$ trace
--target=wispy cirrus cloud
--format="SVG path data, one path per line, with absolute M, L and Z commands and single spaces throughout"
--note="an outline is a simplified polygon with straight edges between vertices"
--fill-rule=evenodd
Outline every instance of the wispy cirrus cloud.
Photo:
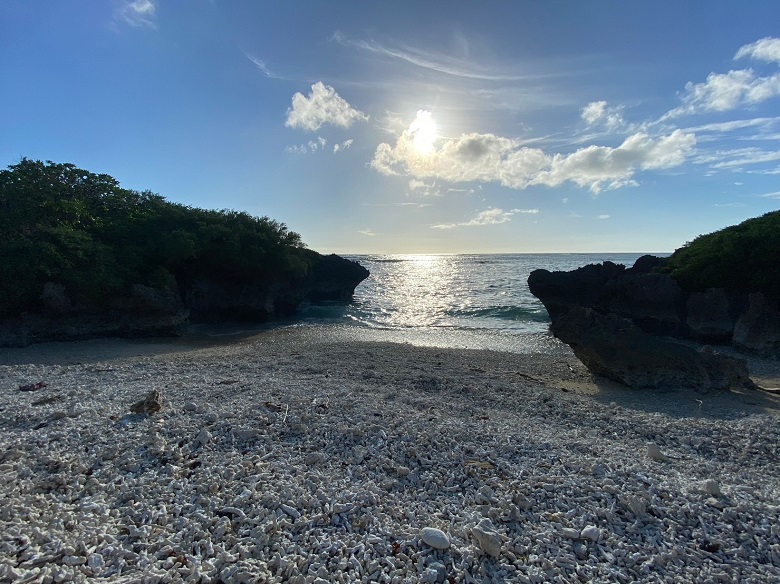
M 274 79 L 283 79 L 285 78 L 271 71 L 267 66 L 265 62 L 258 58 L 250 54 L 245 52 L 244 55 L 267 77 Z
M 757 148 L 746 148 L 744 149 L 738 149 L 730 152 L 721 157 L 720 161 L 712 163 L 710 166 L 715 169 L 740 169 L 749 166 L 767 163 L 780 160 L 780 151 L 768 151 Z
M 684 128 L 684 131 L 698 134 L 705 133 L 712 133 L 723 134 L 749 128 L 765 128 L 780 123 L 780 117 L 761 117 L 757 118 L 712 123 Z
M 375 237 L 377 234 L 372 229 L 368 228 L 362 230 L 358 230 L 357 233 L 369 237 Z
M 404 62 L 423 69 L 456 77 L 476 80 L 505 82 L 510 81 L 522 81 L 542 76 L 540 75 L 522 75 L 497 71 L 487 64 L 476 64 L 444 54 L 436 54 L 400 44 L 393 46 L 377 42 L 372 40 L 352 39 L 337 30 L 330 39 L 344 46 L 353 48 L 387 58 Z
M 455 223 L 440 224 L 432 225 L 431 228 L 436 229 L 452 229 L 458 227 L 472 227 L 494 225 L 502 224 L 510 221 L 513 216 L 517 214 L 538 214 L 538 209 L 513 209 L 509 211 L 505 211 L 499 208 L 490 208 L 480 212 L 473 218 L 467 221 Z
M 318 130 L 324 125 L 331 125 L 348 128 L 355 122 L 367 121 L 369 116 L 351 106 L 348 102 L 338 95 L 333 87 L 324 84 L 319 81 L 311 86 L 311 91 L 307 97 L 298 92 L 293 95 L 291 108 L 287 112 L 287 118 L 285 124 L 288 127 L 314 131 Z
M 156 6 L 154 0 L 122 0 L 114 12 L 114 16 L 115 20 L 120 21 L 128 25 L 135 27 L 143 27 L 156 28 Z

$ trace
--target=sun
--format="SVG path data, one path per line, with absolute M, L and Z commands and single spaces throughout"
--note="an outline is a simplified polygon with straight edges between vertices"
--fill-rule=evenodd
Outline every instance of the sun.
M 419 110 L 415 119 L 408 128 L 407 133 L 414 148 L 419 155 L 426 155 L 432 152 L 434 148 L 434 144 L 438 137 L 436 122 L 432 118 L 431 112 L 423 110 Z

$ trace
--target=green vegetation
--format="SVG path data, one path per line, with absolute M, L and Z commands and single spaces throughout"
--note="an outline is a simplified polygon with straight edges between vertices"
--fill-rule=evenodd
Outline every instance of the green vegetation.
M 64 284 L 69 297 L 74 303 L 101 307 L 115 297 L 128 293 L 132 285 L 138 283 L 162 289 L 178 285 L 181 289 L 194 279 L 205 277 L 237 282 L 257 282 L 272 276 L 284 276 L 291 279 L 305 277 L 316 254 L 304 248 L 299 235 L 267 217 L 258 218 L 242 212 L 205 210 L 167 202 L 161 195 L 124 189 L 111 176 L 87 172 L 72 165 L 24 159 L 0 172 L 0 317 L 38 310 L 43 285 L 49 281 Z
M 662 270 L 676 279 L 683 289 L 693 292 L 716 287 L 739 292 L 751 292 L 760 291 L 776 301 L 780 301 L 780 211 L 774 211 L 759 217 L 747 220 L 738 225 L 725 228 L 716 232 L 698 237 L 674 252 Z

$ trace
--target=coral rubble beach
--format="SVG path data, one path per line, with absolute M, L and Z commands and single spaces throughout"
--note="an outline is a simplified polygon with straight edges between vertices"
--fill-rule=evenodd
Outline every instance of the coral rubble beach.
M 565 346 L 544 335 L 538 349 L 526 354 L 413 346 L 399 343 L 339 340 L 303 326 L 214 341 L 187 338 L 170 341 L 99 340 L 0 350 L 0 580 L 23 582 L 99 581 L 112 582 L 604 582 L 767 582 L 780 580 L 780 396 L 760 390 L 708 392 L 631 390 L 592 377 Z M 779 363 L 751 359 L 751 375 L 763 387 L 778 387 Z M 132 406 L 158 390 L 163 406 L 151 415 L 131 412 Z

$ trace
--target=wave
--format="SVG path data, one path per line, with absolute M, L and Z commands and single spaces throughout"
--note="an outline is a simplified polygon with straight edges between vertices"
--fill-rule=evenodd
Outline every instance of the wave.
M 494 318 L 504 320 L 542 322 L 548 322 L 549 318 L 545 309 L 532 309 L 515 306 L 494 306 L 483 308 L 472 308 L 450 309 L 445 312 L 450 316 L 464 318 Z

